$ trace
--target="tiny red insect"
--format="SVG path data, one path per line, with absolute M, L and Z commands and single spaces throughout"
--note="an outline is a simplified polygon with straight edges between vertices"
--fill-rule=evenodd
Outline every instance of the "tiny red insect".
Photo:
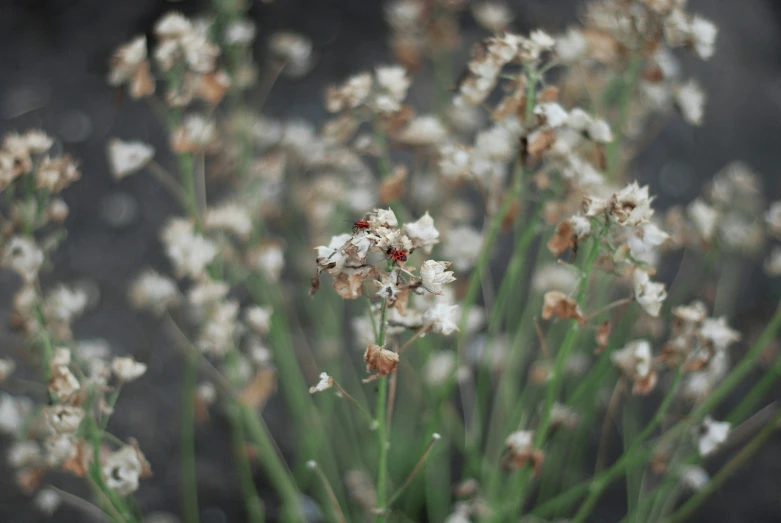
M 353 225 L 353 232 L 355 233 L 363 229 L 368 229 L 370 226 L 368 222 L 369 221 L 362 220 L 351 222 L 349 220 L 345 220 L 349 222 L 347 223 L 352 223 Z
M 395 248 L 389 247 L 387 254 L 391 257 L 397 262 L 401 263 L 407 261 L 407 255 L 405 252 Z

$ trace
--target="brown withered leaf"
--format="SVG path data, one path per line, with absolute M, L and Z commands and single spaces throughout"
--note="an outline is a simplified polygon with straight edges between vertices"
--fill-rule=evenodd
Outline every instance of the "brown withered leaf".
M 362 381 L 366 383 L 378 378 L 378 377 L 385 376 L 395 370 L 399 362 L 399 354 L 383 348 L 378 345 L 370 344 L 367 348 L 364 355 L 364 360 L 367 365 L 367 372 L 373 372 L 377 373 Z
M 610 335 L 612 331 L 612 326 L 609 320 L 605 320 L 604 322 L 597 327 L 595 339 L 596 337 L 597 347 L 594 354 L 599 354 L 603 352 L 608 344 Z
M 549 85 L 544 88 L 538 95 L 538 103 L 545 102 L 549 103 L 558 101 L 559 95 L 559 88 L 553 85 Z
M 132 438 L 128 438 L 128 444 L 134 448 L 136 455 L 141 466 L 141 472 L 139 476 L 142 479 L 148 478 L 153 476 L 151 465 L 141 450 L 139 445 L 136 439 L 131 437 Z
M 567 297 L 563 292 L 557 291 L 549 291 L 544 296 L 544 301 L 542 311 L 542 318 L 547 320 L 555 316 L 562 319 L 576 319 L 581 325 L 586 321 L 575 299 Z
M 408 173 L 407 168 L 402 165 L 394 167 L 392 174 L 382 180 L 379 189 L 379 201 L 385 205 L 396 201 L 404 194 L 406 187 L 406 181 Z
M 256 410 L 262 409 L 265 405 L 270 397 L 276 392 L 277 386 L 277 372 L 271 367 L 262 367 L 238 395 L 239 402 Z
M 334 279 L 333 287 L 340 296 L 345 299 L 356 299 L 362 295 L 362 285 L 364 281 L 373 275 L 377 270 L 373 267 L 360 267 L 358 268 L 347 268 Z
M 554 129 L 541 129 L 532 133 L 528 138 L 527 153 L 533 157 L 538 158 L 554 144 L 556 134 Z
M 70 472 L 79 477 L 85 477 L 88 472 L 89 464 L 92 458 L 92 453 L 86 449 L 84 441 L 78 441 L 76 444 L 76 453 L 72 456 L 63 462 L 61 466 L 62 470 Z
M 522 468 L 528 464 L 532 466 L 535 476 L 539 475 L 545 462 L 545 454 L 542 450 L 536 449 L 531 449 L 527 451 L 516 453 L 506 452 L 504 456 L 503 463 L 505 470 L 512 471 Z
M 547 243 L 547 247 L 552 254 L 557 257 L 571 248 L 575 254 L 576 253 L 578 244 L 576 235 L 574 233 L 571 225 L 568 220 L 566 220 L 559 223 L 554 234 Z

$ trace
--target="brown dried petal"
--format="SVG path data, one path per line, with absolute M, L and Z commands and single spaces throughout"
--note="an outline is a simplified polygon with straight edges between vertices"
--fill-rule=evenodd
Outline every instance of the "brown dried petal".
M 577 303 L 574 299 L 568 297 L 563 293 L 559 291 L 549 291 L 544 296 L 544 302 L 542 312 L 542 319 L 549 319 L 555 316 L 562 319 L 567 319 L 571 318 L 576 319 L 581 325 L 586 321 Z
M 367 347 L 364 356 L 364 360 L 367 365 L 367 372 L 373 371 L 377 374 L 364 381 L 370 381 L 380 376 L 385 376 L 396 369 L 399 362 L 399 357 L 398 353 L 385 349 L 377 345 L 372 344 Z
M 553 85 L 549 85 L 540 92 L 538 96 L 538 103 L 546 103 L 557 102 L 559 97 L 559 88 Z
M 637 395 L 647 395 L 654 389 L 657 382 L 657 375 L 656 371 L 652 371 L 645 377 L 637 380 L 634 384 L 632 392 Z
M 152 95 L 155 91 L 155 82 L 150 70 L 150 66 L 148 61 L 145 61 L 139 65 L 133 76 L 129 85 L 129 93 L 132 99 L 138 99 Z
M 547 129 L 545 130 L 540 130 L 536 131 L 529 136 L 528 139 L 527 151 L 529 155 L 538 158 L 547 150 L 552 146 L 555 141 L 555 131 L 552 129 Z
M 604 351 L 609 341 L 609 338 L 612 330 L 612 326 L 609 320 L 605 320 L 597 329 L 595 338 L 597 343 L 597 349 L 595 350 L 595 354 L 599 354 Z
M 265 367 L 260 369 L 253 378 L 238 395 L 239 402 L 250 407 L 255 410 L 262 409 L 268 400 L 274 393 L 277 387 L 277 373 L 272 367 Z
M 577 239 L 569 222 L 565 220 L 558 225 L 554 235 L 547 243 L 547 247 L 554 256 L 559 256 L 570 248 L 572 248 L 575 252 L 577 249 Z
M 509 453 L 505 455 L 504 462 L 504 466 L 506 470 L 511 471 L 518 470 L 530 463 L 534 471 L 534 475 L 537 476 L 541 472 L 545 459 L 545 454 L 542 450 L 536 449 L 530 449 L 530 450 L 518 453 Z
M 130 446 L 132 446 L 136 453 L 138 460 L 141 465 L 141 472 L 139 478 L 143 479 L 148 478 L 153 476 L 151 465 L 140 448 L 139 444 L 135 438 L 128 438 L 128 442 Z
M 334 279 L 333 287 L 342 298 L 347 299 L 356 299 L 362 295 L 362 285 L 364 281 L 372 276 L 375 272 L 374 267 L 362 267 L 360 268 L 347 268 Z

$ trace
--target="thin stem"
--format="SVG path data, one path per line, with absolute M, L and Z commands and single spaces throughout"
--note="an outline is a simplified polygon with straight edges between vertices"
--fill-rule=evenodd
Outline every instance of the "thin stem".
M 252 471 L 246 450 L 246 439 L 244 427 L 239 408 L 236 404 L 228 404 L 225 409 L 231 425 L 231 434 L 235 466 L 240 488 L 247 512 L 247 520 L 251 523 L 261 523 L 265 521 L 264 506 L 255 487 Z
M 299 500 L 299 492 L 292 475 L 281 456 L 265 424 L 252 407 L 244 405 L 240 406 L 242 418 L 248 429 L 249 436 L 260 452 L 260 462 L 264 468 L 271 483 L 281 498 L 283 506 L 283 521 L 297 521 L 302 522 L 306 521 Z
M 420 328 L 401 348 L 396 353 L 401 354 L 405 350 L 417 339 L 421 336 L 428 332 L 431 327 L 432 327 L 433 323 L 429 323 Z
M 426 449 L 414 468 L 404 482 L 399 488 L 391 497 L 388 503 L 389 506 L 393 504 L 400 496 L 409 485 L 424 465 L 436 442 L 440 440 L 441 436 L 437 433 L 434 433 Z
M 377 427 L 378 449 L 378 465 L 376 482 L 377 498 L 378 522 L 386 521 L 387 488 L 388 428 L 386 424 L 387 390 L 388 380 L 387 376 L 382 376 L 379 380 L 377 396 L 377 402 L 375 416 L 375 422 Z M 377 345 L 383 347 L 385 343 L 386 329 L 387 302 L 383 300 L 381 309 L 379 333 L 377 339 Z
M 625 298 L 615 301 L 601 308 L 585 317 L 585 321 L 588 322 L 602 314 L 617 307 L 630 303 L 634 301 L 634 296 L 630 296 Z
M 609 440 L 610 426 L 614 418 L 616 409 L 618 408 L 619 402 L 624 392 L 625 384 L 625 379 L 620 377 L 614 388 L 605 417 L 602 428 L 602 433 L 598 449 L 595 468 L 595 473 L 600 471 L 603 467 Z
M 98 507 L 86 500 L 80 497 L 58 488 L 51 485 L 45 488 L 53 491 L 59 495 L 65 503 L 80 510 L 98 521 L 110 521 L 111 517 Z
M 181 482 L 182 488 L 182 508 L 185 523 L 198 523 L 199 517 L 197 476 L 195 462 L 195 439 L 194 435 L 195 419 L 195 397 L 198 373 L 198 355 L 194 350 L 186 357 L 182 391 L 182 401 L 181 410 L 182 414 L 180 439 L 182 476 Z
M 315 461 L 310 461 L 309 466 L 313 469 L 320 479 L 326 492 L 335 514 L 337 520 L 341 523 L 346 523 L 347 521 L 328 479 Z
M 333 384 L 344 398 L 352 402 L 356 407 L 367 419 L 371 424 L 374 420 L 369 412 L 351 395 L 332 377 Z

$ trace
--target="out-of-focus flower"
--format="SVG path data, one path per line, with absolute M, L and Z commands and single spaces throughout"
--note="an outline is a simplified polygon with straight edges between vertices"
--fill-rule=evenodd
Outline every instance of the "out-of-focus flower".
M 697 443 L 699 452 L 701 456 L 706 456 L 711 454 L 728 439 L 731 426 L 730 422 L 719 422 L 707 415 L 700 426 L 697 438 Z
M 310 71 L 314 63 L 314 59 L 313 46 L 311 40 L 300 34 L 291 32 L 282 31 L 273 34 L 269 41 L 269 48 L 284 64 L 283 73 L 294 78 L 300 78 Z
M 576 301 L 559 291 L 550 291 L 545 293 L 542 311 L 542 318 L 547 320 L 555 316 L 562 319 L 576 319 L 581 325 L 586 321 Z
M 701 87 L 694 80 L 690 80 L 679 86 L 675 92 L 676 104 L 683 117 L 689 124 L 698 126 L 701 125 L 704 113 L 705 94 Z
M 135 38 L 128 43 L 118 48 L 111 60 L 108 81 L 109 85 L 116 86 L 127 84 L 129 94 L 132 98 L 136 99 L 153 94 L 155 89 L 155 85 L 147 58 L 147 46 L 146 37 L 142 35 Z
M 248 210 L 243 206 L 234 202 L 228 202 L 215 207 L 210 208 L 206 210 L 204 218 L 204 223 L 207 230 L 220 230 L 230 233 L 243 240 L 247 240 L 252 228 L 252 221 Z
M 197 233 L 193 224 L 187 220 L 176 218 L 169 221 L 163 230 L 161 236 L 166 248 L 166 253 L 175 266 L 176 273 L 181 277 L 188 276 L 197 279 L 203 275 L 207 266 L 212 262 L 218 252 L 218 248 L 212 241 Z
M 126 496 L 136 491 L 139 486 L 139 481 L 141 477 L 152 474 L 144 469 L 149 466 L 145 459 L 139 455 L 138 449 L 131 445 L 127 445 L 110 454 L 104 461 L 102 465 L 103 476 L 107 486 L 117 494 L 121 496 Z
M 459 330 L 457 323 L 458 319 L 459 305 L 450 305 L 443 303 L 438 303 L 426 310 L 423 316 L 423 323 L 426 325 L 431 325 L 431 331 L 439 333 L 447 336 Z
M 130 382 L 139 378 L 145 374 L 147 369 L 147 365 L 137 361 L 131 357 L 118 357 L 113 359 L 112 364 L 112 369 L 116 378 L 122 382 Z
M 3 253 L 3 266 L 17 272 L 27 282 L 33 282 L 37 277 L 44 260 L 43 252 L 34 241 L 33 239 L 21 236 L 13 236 L 5 245 Z
M 151 269 L 147 269 L 138 275 L 131 284 L 128 293 L 131 304 L 138 309 L 149 310 L 158 315 L 163 314 L 167 309 L 177 306 L 180 300 L 180 295 L 176 284 L 172 279 L 162 275 Z
M 641 339 L 629 342 L 623 349 L 616 351 L 611 354 L 611 359 L 615 366 L 634 383 L 633 392 L 637 394 L 646 395 L 655 387 L 657 380 L 657 375 L 653 365 L 651 346 L 649 342 Z
M 320 381 L 309 389 L 310 394 L 313 394 L 317 392 L 321 392 L 330 388 L 333 386 L 333 380 L 327 373 L 322 372 L 319 377 Z
M 107 147 L 109 166 L 113 176 L 117 181 L 140 170 L 148 164 L 153 158 L 156 150 L 150 145 L 137 141 L 124 141 L 114 138 L 109 141 Z
M 436 116 L 430 115 L 420 115 L 412 119 L 401 131 L 397 138 L 400 142 L 412 145 L 419 146 L 434 145 L 442 142 L 447 136 L 447 129 Z
M 543 451 L 535 448 L 533 444 L 533 433 L 530 431 L 516 431 L 507 436 L 505 443 L 504 465 L 507 470 L 515 470 L 523 467 L 527 464 L 531 464 L 534 471 L 535 475 L 539 474 L 545 461 L 545 455 Z
M 478 3 L 472 5 L 471 11 L 476 21 L 485 29 L 493 33 L 499 33 L 505 30 L 513 20 L 514 17 L 512 12 L 506 3 L 498 1 L 491 0 Z

